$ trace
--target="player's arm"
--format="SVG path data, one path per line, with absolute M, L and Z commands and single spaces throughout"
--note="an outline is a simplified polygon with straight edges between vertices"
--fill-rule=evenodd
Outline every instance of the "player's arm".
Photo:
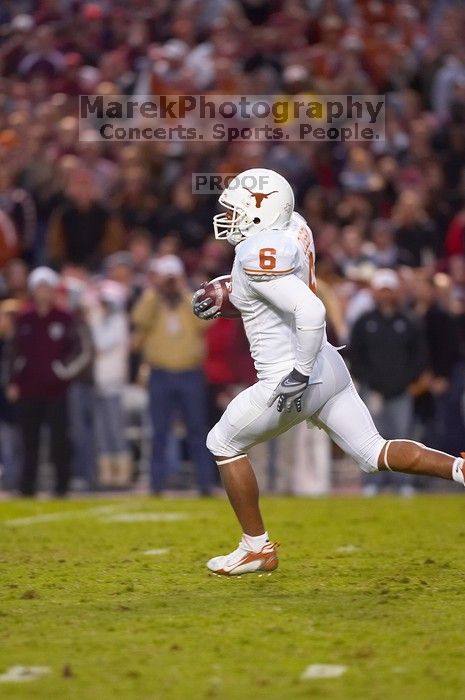
M 287 275 L 267 281 L 251 281 L 251 286 L 254 291 L 279 311 L 293 314 L 295 319 L 297 345 L 295 366 L 291 373 L 282 379 L 269 401 L 270 407 L 276 400 L 278 411 L 282 411 L 285 406 L 289 412 L 294 402 L 298 412 L 302 406 L 302 396 L 307 386 L 317 356 L 323 342 L 325 326 L 325 309 L 322 303 L 306 284 L 292 274 Z
M 294 275 L 290 274 L 279 278 L 271 279 L 265 282 L 251 280 L 250 284 L 258 296 L 265 300 L 276 309 L 284 313 L 294 314 L 295 320 L 297 344 L 295 369 L 302 375 L 307 377 L 311 375 L 318 352 L 321 348 L 324 336 L 326 311 L 323 303 L 309 288 L 304 282 Z
M 273 307 L 281 312 L 294 315 L 297 343 L 296 352 L 296 363 L 292 372 L 281 381 L 270 399 L 270 405 L 277 400 L 279 412 L 285 407 L 290 411 L 294 402 L 299 412 L 301 408 L 301 397 L 306 388 L 324 338 L 326 313 L 324 305 L 308 286 L 293 273 L 297 264 L 297 252 L 291 241 L 281 248 L 263 248 L 254 255 L 253 251 L 242 261 L 243 267 L 248 276 L 250 287 L 256 295 L 266 301 Z

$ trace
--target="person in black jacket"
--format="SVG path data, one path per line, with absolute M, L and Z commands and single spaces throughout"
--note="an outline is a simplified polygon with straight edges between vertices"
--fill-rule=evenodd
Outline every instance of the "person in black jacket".
M 121 249 L 123 241 L 123 231 L 119 219 L 113 215 L 99 199 L 91 173 L 81 168 L 71 174 L 67 185 L 65 201 L 52 212 L 48 229 L 48 257 L 53 264 L 58 267 L 64 264 L 69 264 L 94 270 L 98 270 L 101 266 L 104 257 Z
M 360 382 L 362 391 L 377 428 L 386 439 L 407 439 L 413 427 L 413 400 L 409 388 L 422 374 L 426 367 L 425 342 L 420 325 L 401 310 L 399 291 L 400 286 L 398 276 L 393 270 L 381 269 L 376 272 L 372 281 L 372 290 L 375 302 L 375 309 L 362 315 L 355 324 L 351 333 L 349 356 L 353 375 Z M 406 493 L 411 490 L 409 477 L 385 472 L 382 480 L 378 481 L 379 487 L 394 486 Z M 377 488 L 370 485 L 370 492 L 376 492 Z
M 422 322 L 426 338 L 429 374 L 427 390 L 416 399 L 416 414 L 421 422 L 429 443 L 433 448 L 443 451 L 458 449 L 465 444 L 465 427 L 461 407 L 462 396 L 464 389 L 464 377 L 457 320 L 438 303 L 434 279 L 430 277 L 418 276 L 415 283 L 415 312 Z

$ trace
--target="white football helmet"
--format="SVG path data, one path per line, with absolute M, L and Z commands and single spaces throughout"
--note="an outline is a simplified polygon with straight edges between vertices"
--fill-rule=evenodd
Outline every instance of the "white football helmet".
M 236 176 L 222 193 L 219 198 L 219 203 L 227 210 L 213 217 L 215 238 L 228 240 L 231 244 L 235 245 L 246 238 L 267 228 L 280 228 L 287 225 L 294 210 L 294 196 L 291 186 L 284 177 L 272 170 L 260 168 L 253 168 L 245 171 Z

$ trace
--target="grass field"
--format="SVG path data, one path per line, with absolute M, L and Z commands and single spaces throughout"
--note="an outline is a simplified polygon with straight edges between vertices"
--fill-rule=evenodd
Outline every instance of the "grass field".
M 404 501 L 389 496 L 371 500 L 334 498 L 319 500 L 264 499 L 263 504 L 272 536 L 280 542 L 281 569 L 269 575 L 225 579 L 207 574 L 205 559 L 236 547 L 239 535 L 226 503 L 221 500 L 159 500 L 144 498 L 58 502 L 0 502 L 0 674 L 15 665 L 50 667 L 49 674 L 31 681 L 0 683 L 0 698 L 87 700 L 164 700 L 192 698 L 255 699 L 329 698 L 419 700 L 465 698 L 465 579 L 465 531 L 463 495 L 426 496 Z M 304 680 L 300 677 L 309 664 L 338 664 L 348 667 L 342 677 Z

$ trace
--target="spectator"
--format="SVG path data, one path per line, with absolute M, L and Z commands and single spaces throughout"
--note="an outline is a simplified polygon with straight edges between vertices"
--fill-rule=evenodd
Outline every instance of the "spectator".
M 20 491 L 25 497 L 36 494 L 40 435 L 41 426 L 47 423 L 50 433 L 50 457 L 55 469 L 55 495 L 64 496 L 68 490 L 70 475 L 70 452 L 66 398 L 69 380 L 73 378 L 88 360 L 79 344 L 79 337 L 75 322 L 70 314 L 56 306 L 55 299 L 59 276 L 49 268 L 39 266 L 29 275 L 31 304 L 18 315 L 12 353 L 12 373 L 7 395 L 11 401 L 17 401 L 19 425 L 25 453 L 20 482 Z
M 133 255 L 129 252 L 118 252 L 106 258 L 104 262 L 107 279 L 118 283 L 124 291 L 125 308 L 129 316 L 135 304 L 146 285 L 146 276 L 136 272 L 136 263 Z M 129 355 L 129 373 L 128 377 L 131 382 L 136 380 L 139 374 L 141 359 L 137 348 L 131 348 Z M 130 331 L 132 330 L 128 319 Z
M 376 219 L 371 226 L 371 238 L 372 244 L 367 246 L 366 250 L 375 266 L 381 268 L 394 268 L 403 263 L 408 265 L 410 261 L 408 258 L 402 259 L 399 249 L 395 242 L 395 237 L 391 222 L 386 219 Z
M 4 165 L 0 170 L 0 266 L 4 264 L 19 254 L 23 254 L 30 260 L 35 242 L 36 224 L 36 208 L 30 195 L 26 190 L 14 186 L 12 174 Z
M 353 192 L 369 193 L 381 190 L 384 183 L 379 173 L 376 171 L 372 156 L 369 151 L 357 146 L 351 149 L 349 153 L 348 163 L 341 173 L 341 184 L 344 189 Z
M 201 493 L 207 495 L 210 491 L 212 480 L 212 461 L 205 445 L 207 429 L 207 404 L 202 365 L 205 349 L 204 334 L 208 326 L 193 316 L 191 308 L 191 295 L 186 286 L 182 264 L 178 257 L 167 255 L 154 260 L 155 287 L 145 291 L 133 310 L 133 322 L 139 334 L 145 360 L 151 368 L 149 384 L 150 409 L 153 429 L 153 449 L 151 465 L 151 488 L 153 493 L 160 494 L 166 486 L 167 456 L 167 443 L 176 411 L 180 414 L 185 424 L 190 455 L 197 471 L 197 479 Z
M 374 307 L 374 302 L 371 287 L 371 283 L 375 270 L 373 265 L 368 263 L 353 270 L 349 277 L 352 284 L 344 284 L 345 308 L 345 318 L 349 331 L 358 319 L 365 313 L 371 311 Z
M 7 491 L 17 489 L 20 469 L 20 446 L 15 407 L 7 398 L 6 389 L 9 377 L 9 370 L 11 362 L 11 342 L 14 335 L 14 318 L 18 309 L 18 303 L 13 300 L 8 300 L 1 303 L 0 310 L 0 471 L 0 482 Z
M 30 50 L 19 64 L 18 69 L 20 73 L 25 75 L 40 74 L 50 77 L 58 75 L 64 68 L 64 57 L 56 48 L 56 39 L 51 26 L 43 25 L 37 28 L 36 34 L 32 38 Z
M 438 116 L 443 120 L 447 120 L 452 103 L 454 89 L 456 85 L 465 83 L 465 61 L 462 48 L 460 57 L 452 54 L 446 56 L 443 64 L 440 69 L 436 72 L 432 88 L 432 97 L 433 107 Z
M 393 219 L 396 229 L 396 241 L 401 255 L 408 257 L 410 266 L 417 268 L 434 261 L 436 256 L 438 243 L 437 234 L 432 223 L 428 217 L 419 194 L 413 190 L 405 190 L 400 195 L 393 212 Z
M 412 427 L 413 417 L 413 400 L 408 388 L 420 377 L 426 366 L 424 339 L 418 325 L 401 310 L 399 278 L 393 270 L 381 269 L 375 273 L 371 285 L 375 301 L 375 309 L 361 316 L 353 327 L 350 342 L 350 358 L 352 373 L 360 383 L 377 428 L 386 439 L 397 439 L 408 436 Z M 406 492 L 411 488 L 408 480 L 402 475 L 395 475 L 388 472 L 380 472 L 378 482 L 371 491 L 375 492 L 382 486 L 393 485 Z
M 465 255 L 465 207 L 463 207 L 455 216 L 450 223 L 447 231 L 445 243 L 446 252 L 448 256 Z
M 135 275 L 135 264 L 132 256 L 130 252 L 117 252 L 107 257 L 104 261 L 105 274 L 106 278 L 120 285 L 124 292 L 124 296 L 126 309 L 130 312 L 135 302 L 140 295 L 142 289 L 136 283 L 141 280 L 136 280 Z
M 119 171 L 117 165 L 102 155 L 103 147 L 98 135 L 92 131 L 85 131 L 80 135 L 80 139 L 77 144 L 78 154 L 84 168 L 88 171 L 92 173 L 96 189 L 105 198 L 111 194 L 116 184 Z
M 128 374 L 129 333 L 127 318 L 124 310 L 126 301 L 124 287 L 115 281 L 107 280 L 102 282 L 99 291 L 99 303 L 91 307 L 89 314 L 89 322 L 96 353 L 94 372 L 96 392 L 95 413 L 96 442 L 98 452 L 99 482 L 101 486 L 128 487 L 132 476 L 132 466 L 125 437 L 125 425 L 122 401 L 124 388 Z
M 48 247 L 50 259 L 56 264 L 70 263 L 90 269 L 98 269 L 104 257 L 118 250 L 122 244 L 122 230 L 118 220 L 98 201 L 92 175 L 83 169 L 70 174 L 67 190 L 67 202 L 54 211 L 50 221 Z
M 71 445 L 72 445 L 72 489 L 80 491 L 89 490 L 96 482 L 95 455 L 95 432 L 94 428 L 95 396 L 94 378 L 93 374 L 95 357 L 93 341 L 85 312 L 85 282 L 69 276 L 61 280 L 66 292 L 66 305 L 74 314 L 76 322 L 77 333 L 80 340 L 80 347 L 85 350 L 84 356 L 88 358 L 71 382 L 68 391 L 68 403 Z
M 138 288 L 142 289 L 145 285 L 147 281 L 146 275 L 149 262 L 153 255 L 152 240 L 150 233 L 144 229 L 136 229 L 131 237 L 128 245 L 128 249 L 131 257 L 135 276 L 135 283 Z
M 341 249 L 338 262 L 344 274 L 349 275 L 359 268 L 363 266 L 370 261 L 368 254 L 365 251 L 362 231 L 358 226 L 351 225 L 343 227 L 341 239 Z
M 460 451 L 460 446 L 465 438 L 461 417 L 461 400 L 464 387 L 463 375 L 460 364 L 461 360 L 458 329 L 455 319 L 438 304 L 434 280 L 425 276 L 417 276 L 414 289 L 416 314 L 423 323 L 427 346 L 429 371 L 428 390 L 417 398 L 417 411 L 423 416 L 425 433 L 428 443 L 434 448 L 444 451 L 453 450 Z
M 26 300 L 28 296 L 27 282 L 28 278 L 28 268 L 26 264 L 22 259 L 14 258 L 7 263 L 3 269 L 3 278 L 4 288 L 2 296 L 6 299 L 13 299 L 19 302 L 22 302 Z
M 161 212 L 163 231 L 177 236 L 185 248 L 198 248 L 204 243 L 208 233 L 211 229 L 212 214 L 214 213 L 207 197 L 195 196 L 192 192 L 192 186 L 190 180 L 176 182 L 174 186 L 172 195 L 173 199 L 173 205 L 164 208 Z
M 121 186 L 118 191 L 118 196 L 115 202 L 116 208 L 127 232 L 130 233 L 138 228 L 144 228 L 150 231 L 155 240 L 160 237 L 160 218 L 157 211 L 159 202 L 151 188 L 150 175 L 146 168 L 140 165 L 130 165 L 122 174 Z
M 238 322 L 220 318 L 210 325 L 206 333 L 206 355 L 204 365 L 204 371 L 208 389 L 208 423 L 210 428 L 218 422 L 228 403 L 235 394 L 234 387 L 238 383 L 237 372 L 237 366 L 231 355 L 232 349 L 238 351 Z M 249 357 L 247 346 L 245 356 Z

